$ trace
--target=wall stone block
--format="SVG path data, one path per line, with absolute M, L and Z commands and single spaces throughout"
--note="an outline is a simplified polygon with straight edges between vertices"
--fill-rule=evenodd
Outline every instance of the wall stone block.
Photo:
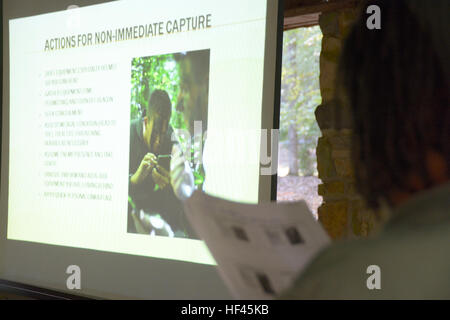
M 326 182 L 319 185 L 318 187 L 318 191 L 319 195 L 326 196 L 330 195 L 343 194 L 345 193 L 345 182 L 343 181 L 329 181 L 331 182 Z
M 322 32 L 324 36 L 331 36 L 338 37 L 340 36 L 339 21 L 339 13 L 337 12 L 328 12 L 330 13 L 322 14 L 319 17 L 319 24 L 321 28 Z
M 329 202 L 322 205 L 318 210 L 319 220 L 322 224 L 332 239 L 337 239 L 344 238 L 348 233 L 348 229 L 347 225 L 348 221 L 348 202 L 344 200 L 342 201 Z
M 336 177 L 336 170 L 331 155 L 331 146 L 329 142 L 327 137 L 323 136 L 318 139 L 318 144 L 316 152 L 319 177 L 323 181 L 327 180 L 327 179 Z
M 335 168 L 338 176 L 345 178 L 354 178 L 354 169 L 350 158 L 336 158 L 338 159 L 334 159 Z
M 323 182 L 318 188 L 319 193 L 325 201 L 318 210 L 319 220 L 332 238 L 336 239 L 366 236 L 370 233 L 375 223 L 374 214 L 366 210 L 362 201 L 355 188 L 354 171 L 351 159 L 351 142 L 352 138 L 351 121 L 351 114 L 347 105 L 337 106 L 335 100 L 336 73 L 344 39 L 347 35 L 357 14 L 357 9 L 346 9 L 337 11 L 324 13 L 320 15 L 319 23 L 323 34 L 320 62 L 320 85 L 322 97 L 322 105 L 317 108 L 315 113 L 317 121 L 322 132 L 322 136 L 319 140 L 316 152 L 319 176 Z

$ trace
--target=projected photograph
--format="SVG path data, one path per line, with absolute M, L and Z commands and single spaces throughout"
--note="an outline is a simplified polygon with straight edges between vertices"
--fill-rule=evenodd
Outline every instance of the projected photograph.
M 170 166 L 172 160 L 172 150 L 175 143 L 184 154 L 191 154 L 189 166 L 193 174 L 193 188 L 201 190 L 205 179 L 205 172 L 201 161 L 197 161 L 193 151 L 204 146 L 203 142 L 207 128 L 210 57 L 210 49 L 133 58 L 131 62 L 130 144 L 129 157 L 129 179 L 127 232 L 156 236 L 196 238 L 184 214 L 181 201 L 176 197 L 176 188 L 171 185 Z

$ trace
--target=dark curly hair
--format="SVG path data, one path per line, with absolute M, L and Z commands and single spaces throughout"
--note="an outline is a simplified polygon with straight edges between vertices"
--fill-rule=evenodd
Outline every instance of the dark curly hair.
M 147 116 L 153 116 L 157 114 L 165 119 L 170 119 L 172 110 L 172 105 L 169 97 L 167 92 L 163 90 L 155 89 L 152 93 L 150 97 L 146 113 Z
M 389 200 L 387 193 L 394 189 L 410 190 L 405 178 L 412 172 L 417 173 L 427 186 L 433 185 L 426 169 L 425 150 L 432 150 L 443 155 L 450 169 L 450 145 L 449 126 L 450 122 L 448 81 L 450 56 L 448 36 L 449 28 L 448 17 L 450 0 L 381 0 L 367 2 L 362 6 L 363 11 L 351 30 L 343 48 L 337 78 L 338 91 L 342 91 L 350 106 L 354 132 L 352 156 L 358 188 L 371 208 L 378 208 L 380 197 Z M 366 7 L 375 4 L 381 8 L 381 29 L 369 30 L 366 25 L 367 18 Z

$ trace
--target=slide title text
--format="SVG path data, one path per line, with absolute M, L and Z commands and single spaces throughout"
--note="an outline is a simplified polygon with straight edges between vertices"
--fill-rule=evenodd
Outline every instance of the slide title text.
M 45 41 L 44 51 L 50 51 L 105 44 L 109 43 L 146 38 L 176 33 L 193 31 L 211 28 L 211 13 L 205 15 L 201 15 L 170 20 L 163 22 L 158 22 L 114 29 L 68 36 L 52 38 Z

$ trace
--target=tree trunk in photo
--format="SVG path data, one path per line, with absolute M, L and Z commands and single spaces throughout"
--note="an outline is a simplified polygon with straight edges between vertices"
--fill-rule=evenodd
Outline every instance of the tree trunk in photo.
M 289 126 L 288 133 L 288 138 L 289 142 L 288 147 L 289 175 L 298 175 L 298 155 L 297 144 L 298 142 L 296 128 L 294 124 L 290 124 Z

